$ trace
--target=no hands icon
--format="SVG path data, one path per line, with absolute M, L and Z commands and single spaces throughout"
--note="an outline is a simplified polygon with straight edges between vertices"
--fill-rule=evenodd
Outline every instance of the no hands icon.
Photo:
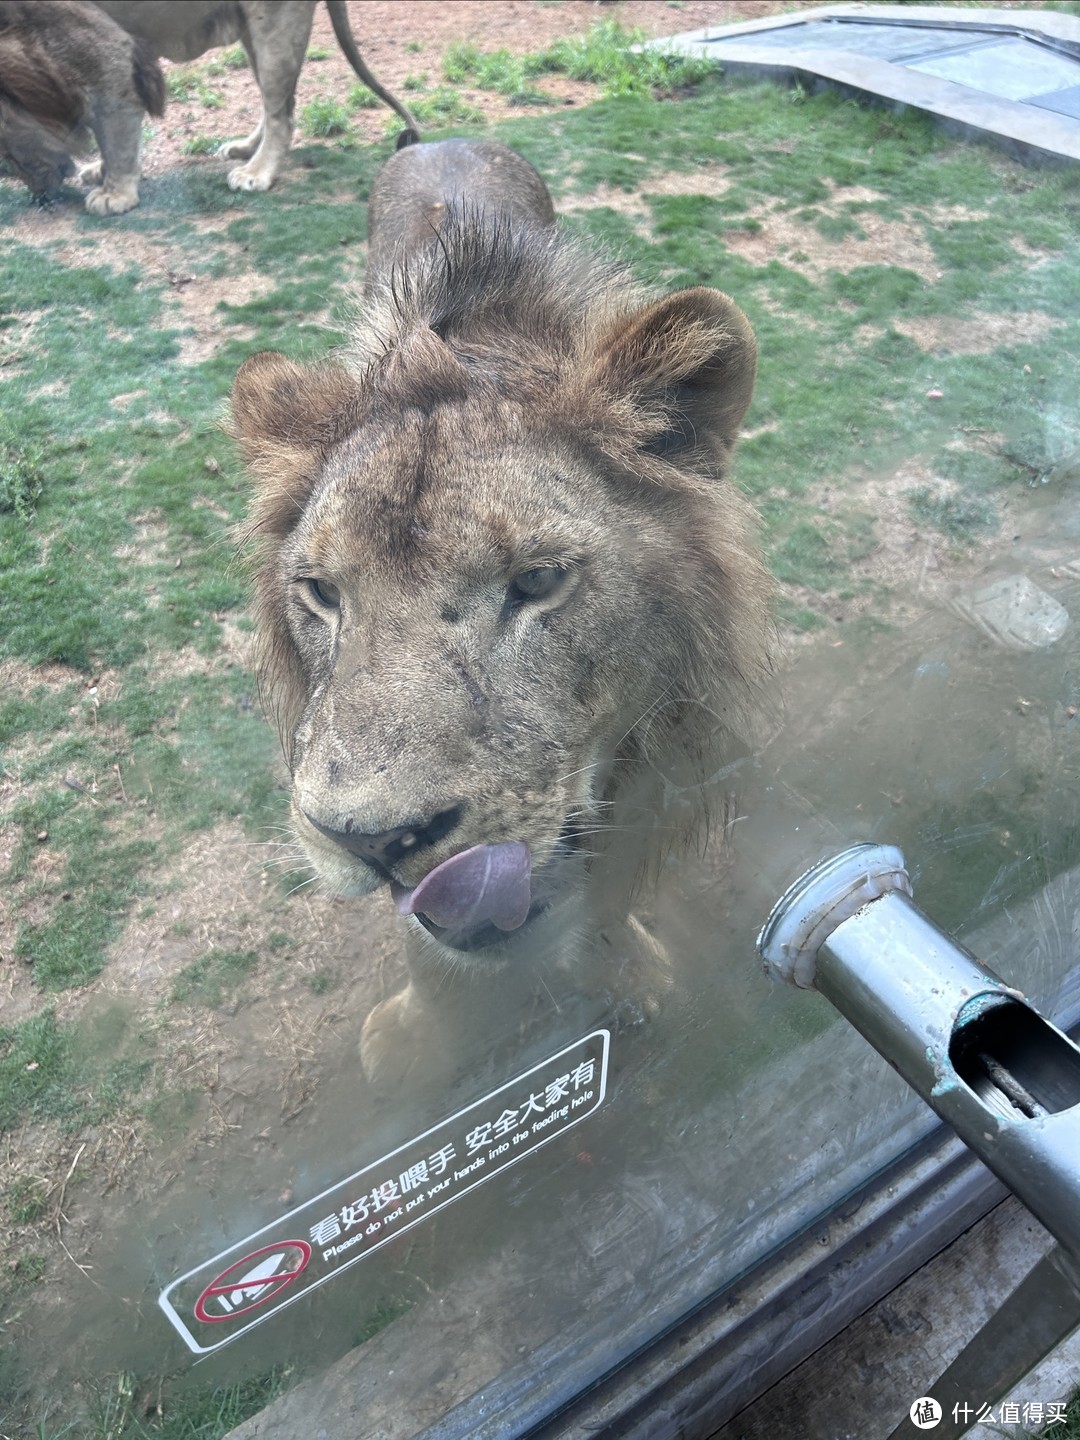
M 248 1254 L 219 1274 L 201 1293 L 194 1307 L 195 1316 L 199 1321 L 212 1323 L 233 1319 L 246 1314 L 272 1299 L 299 1277 L 310 1261 L 312 1250 L 309 1244 L 302 1240 L 280 1241 Z

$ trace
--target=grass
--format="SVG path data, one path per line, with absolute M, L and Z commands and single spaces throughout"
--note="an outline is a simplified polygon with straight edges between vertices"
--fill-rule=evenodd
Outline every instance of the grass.
M 953 542 L 970 545 L 980 534 L 997 531 L 1000 523 L 1000 514 L 991 501 L 981 496 L 933 493 L 928 487 L 917 487 L 908 492 L 907 499 L 910 512 L 916 523 L 933 529 Z
M 29 1120 L 55 1122 L 61 1133 L 70 1134 L 107 1119 L 139 1092 L 151 1069 L 144 1042 L 122 1012 L 99 1015 L 80 1025 L 58 1023 L 52 1010 L 47 1009 L 13 1027 L 0 1029 L 0 1135 Z
M 201 62 L 201 67 L 204 73 L 209 76 L 215 76 L 225 74 L 233 70 L 248 68 L 249 63 L 246 52 L 241 44 L 236 44 L 213 54 Z
M 172 987 L 172 998 L 177 1001 L 202 1004 L 212 1008 L 219 1008 L 235 991 L 257 963 L 258 956 L 253 952 L 211 950 L 207 954 L 181 970 Z
M 389 148 L 360 145 L 347 126 L 371 94 L 355 85 L 346 105 L 321 97 L 300 116 L 305 133 L 340 140 L 302 150 L 276 193 L 235 196 L 201 166 L 145 181 L 143 207 L 117 221 L 76 214 L 65 251 L 12 239 L 0 255 L 0 347 L 6 398 L 0 429 L 0 654 L 17 678 L 0 695 L 0 741 L 12 794 L 4 814 L 5 894 L 14 926 L 14 965 L 34 1012 L 0 1029 L 0 1128 L 16 1148 L 25 1126 L 70 1145 L 113 1123 L 145 1123 L 161 1145 L 182 1145 L 198 1120 L 199 1089 L 170 1082 L 163 1037 L 172 1025 L 205 1025 L 294 955 L 303 926 L 285 921 L 261 952 L 210 940 L 165 983 L 153 1026 L 100 1000 L 128 920 L 151 915 L 169 862 L 226 820 L 261 839 L 285 814 L 274 768 L 277 741 L 258 713 L 253 678 L 236 656 L 247 626 L 245 577 L 233 558 L 233 528 L 245 512 L 246 480 L 218 425 L 236 366 L 260 347 L 316 359 L 340 341 L 337 318 L 362 267 L 363 197 Z M 1073 172 L 1032 171 L 943 137 L 917 115 L 893 116 L 830 96 L 709 80 L 670 61 L 628 52 L 629 34 L 606 20 L 587 37 L 525 57 L 457 45 L 445 56 L 442 83 L 416 91 L 412 106 L 427 126 L 478 126 L 483 115 L 458 89 L 466 84 L 522 100 L 555 73 L 587 79 L 611 97 L 588 107 L 519 115 L 495 131 L 536 162 L 563 203 L 589 201 L 565 222 L 588 240 L 613 248 L 657 286 L 721 285 L 747 309 L 760 341 L 761 372 L 736 475 L 762 512 L 767 553 L 784 590 L 783 621 L 807 632 L 832 627 L 836 603 L 870 594 L 874 619 L 887 622 L 892 595 L 871 573 L 880 518 L 856 498 L 864 484 L 914 456 L 934 481 L 907 490 L 909 520 L 958 548 L 979 544 L 1076 448 L 1075 357 L 1080 351 L 1080 181 Z M 94 1437 L 219 1436 L 284 1382 L 279 1372 L 249 1384 L 201 1388 L 147 1417 L 129 1376 L 102 1393 Z M 32 1170 L 4 1179 L 2 1212 L 21 1240 L 6 1287 L 23 1298 L 52 1281 L 37 1238 L 51 1211 L 50 1187 Z M 1053 317 L 1051 338 L 969 353 L 915 343 L 917 325 L 1032 312 Z M 221 294 L 213 353 L 189 359 L 200 321 L 186 319 L 161 265 L 129 262 L 112 242 L 118 232 Z M 823 243 L 858 246 L 882 224 L 907 241 L 906 253 L 816 266 L 807 257 Z M 206 78 L 172 69 L 176 97 L 208 104 Z M 0 220 L 26 213 L 23 191 L 0 187 Z M 203 77 L 246 63 L 239 47 L 205 63 Z M 338 977 L 320 968 L 303 982 L 316 996 L 331 992 Z M 1004 823 L 991 795 L 978 823 Z
M 347 103 L 350 109 L 380 109 L 384 103 L 362 82 L 356 81 L 349 90 Z
M 165 76 L 167 94 L 172 101 L 181 102 L 197 102 L 205 108 L 215 109 L 223 106 L 224 100 L 222 94 L 207 83 L 207 76 L 212 73 L 208 67 L 174 66 L 168 70 Z
M 327 96 L 317 96 L 301 109 L 300 116 L 300 129 L 306 135 L 317 138 L 327 138 L 347 134 L 349 127 L 349 109 L 342 103 Z
M 558 40 L 541 52 L 528 55 L 512 54 L 509 50 L 484 51 L 469 42 L 450 46 L 443 60 L 444 77 L 453 84 L 469 83 L 505 95 L 515 103 L 546 103 L 551 99 L 530 83 L 545 74 L 560 74 L 596 85 L 605 98 L 622 97 L 650 98 L 674 93 L 699 84 L 713 72 L 710 63 L 652 48 L 632 49 L 643 44 L 646 32 L 625 29 L 613 18 L 596 22 L 586 33 Z
M 197 135 L 185 141 L 182 148 L 185 155 L 202 156 L 215 154 L 219 148 L 220 142 L 213 137 L 205 135 Z
M 13 437 L 6 439 L 0 436 L 0 512 L 11 513 L 24 524 L 28 524 L 31 520 L 44 483 L 42 467 L 43 452 L 35 445 L 25 446 Z
M 270 1403 L 286 1386 L 289 1372 L 280 1367 L 250 1379 L 193 1393 L 190 1387 L 145 1387 L 128 1371 L 94 1385 L 87 1414 L 74 1423 L 51 1423 L 47 1415 L 36 1424 L 36 1440 L 217 1440 Z

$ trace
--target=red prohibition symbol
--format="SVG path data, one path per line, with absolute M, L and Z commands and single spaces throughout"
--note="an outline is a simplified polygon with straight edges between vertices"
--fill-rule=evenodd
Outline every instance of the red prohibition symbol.
M 309 1262 L 312 1251 L 310 1244 L 302 1240 L 288 1240 L 278 1242 L 246 1255 L 218 1275 L 201 1293 L 194 1307 L 194 1314 L 199 1321 L 213 1323 L 234 1319 L 263 1305 L 279 1294 L 301 1274 Z

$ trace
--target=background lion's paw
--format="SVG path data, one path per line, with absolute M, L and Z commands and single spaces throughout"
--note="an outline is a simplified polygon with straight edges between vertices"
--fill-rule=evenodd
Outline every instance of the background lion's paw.
M 274 177 L 273 173 L 262 170 L 253 172 L 248 166 L 239 166 L 228 172 L 227 181 L 230 190 L 246 192 L 265 191 L 272 187 Z
M 139 202 L 138 188 L 134 185 L 126 186 L 104 185 L 90 191 L 85 200 L 85 208 L 89 213 L 100 216 L 126 213 L 137 206 Z
M 222 158 L 232 160 L 249 160 L 255 152 L 262 137 L 257 133 L 246 138 L 225 142 L 219 148 L 218 153 Z
M 102 161 L 100 158 L 81 165 L 78 170 L 77 180 L 81 185 L 101 185 L 104 174 Z

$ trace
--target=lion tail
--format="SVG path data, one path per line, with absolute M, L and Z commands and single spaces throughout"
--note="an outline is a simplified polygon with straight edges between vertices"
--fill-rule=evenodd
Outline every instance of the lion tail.
M 148 42 L 136 37 L 132 61 L 132 78 L 135 91 L 145 111 L 152 116 L 159 117 L 164 114 L 166 98 L 165 79 L 158 60 Z
M 326 0 L 327 6 L 338 43 L 355 72 L 368 87 L 403 120 L 406 127 L 419 137 L 420 126 L 407 107 L 379 82 L 364 61 L 357 47 L 350 28 L 347 10 L 344 0 Z

